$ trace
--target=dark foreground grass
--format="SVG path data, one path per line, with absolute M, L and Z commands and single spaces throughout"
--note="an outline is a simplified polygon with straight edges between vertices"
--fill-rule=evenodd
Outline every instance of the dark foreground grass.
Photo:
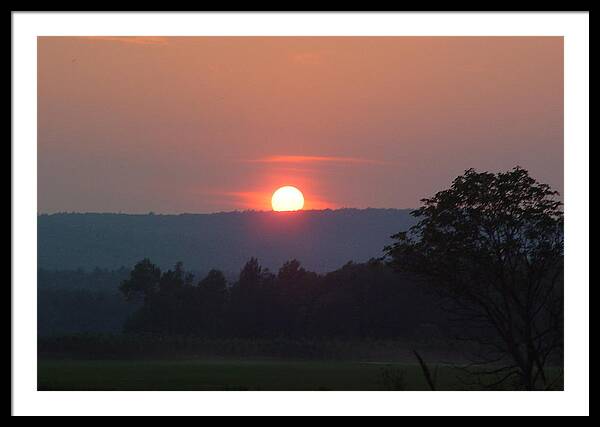
M 282 391 L 305 390 L 371 391 L 378 390 L 429 390 L 420 367 L 416 364 L 375 362 L 313 361 L 293 361 L 263 360 L 259 361 L 229 360 L 71 360 L 40 360 L 38 364 L 38 390 L 68 390 L 72 391 L 89 390 L 195 390 L 202 391 L 243 390 Z M 438 365 L 436 383 L 437 390 L 476 390 L 480 387 L 468 385 L 458 369 L 445 365 Z M 547 371 L 551 377 L 561 379 L 561 368 Z M 562 381 L 554 389 L 562 390 Z M 504 389 L 515 389 L 506 383 Z
M 362 391 L 377 390 L 428 390 L 427 385 L 417 364 L 347 362 L 331 361 L 320 362 L 314 361 L 210 361 L 190 360 L 174 361 L 56 360 L 40 360 L 38 364 L 38 390 L 278 390 L 358 390 Z M 450 367 L 440 367 L 438 373 L 438 385 L 440 389 L 465 389 L 464 385 L 458 379 L 456 370 Z

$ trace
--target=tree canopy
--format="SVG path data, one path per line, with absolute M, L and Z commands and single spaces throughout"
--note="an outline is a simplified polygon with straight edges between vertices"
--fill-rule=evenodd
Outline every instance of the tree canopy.
M 562 351 L 563 207 L 554 190 L 532 178 L 526 170 L 517 167 L 509 171 L 495 174 L 471 169 L 455 179 L 450 188 L 422 201 L 423 205 L 413 213 L 419 222 L 407 231 L 393 235 L 395 242 L 386 248 L 387 259 L 396 270 L 418 274 L 446 299 L 445 307 L 455 312 L 457 320 L 481 326 L 481 334 L 475 334 L 471 328 L 465 338 L 477 342 L 478 353 L 473 360 L 473 366 L 494 365 L 488 372 L 503 381 L 517 378 L 523 386 L 529 389 L 549 386 L 544 368 L 549 359 Z

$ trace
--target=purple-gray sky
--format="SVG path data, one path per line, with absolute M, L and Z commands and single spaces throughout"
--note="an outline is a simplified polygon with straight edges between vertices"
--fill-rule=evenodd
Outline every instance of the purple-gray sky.
M 180 37 L 43 37 L 38 40 L 38 212 L 74 211 L 97 212 L 209 212 L 239 209 L 269 209 L 270 194 L 281 185 L 293 185 L 305 192 L 306 208 L 369 207 L 417 207 L 420 199 L 448 186 L 451 180 L 469 167 L 496 172 L 520 165 L 530 170 L 533 176 L 563 191 L 563 40 L 556 37 Z

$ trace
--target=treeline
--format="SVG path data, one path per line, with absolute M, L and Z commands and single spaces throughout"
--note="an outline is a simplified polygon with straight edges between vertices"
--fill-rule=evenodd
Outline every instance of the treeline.
M 421 334 L 424 327 L 430 335 L 444 321 L 433 297 L 425 293 L 413 275 L 395 273 L 388 266 L 376 260 L 362 264 L 349 263 L 335 271 L 322 275 L 304 269 L 297 260 L 288 261 L 275 273 L 261 266 L 256 258 L 252 258 L 242 268 L 236 282 L 228 283 L 221 271 L 212 270 L 204 277 L 197 279 L 178 262 L 172 270 L 162 271 L 147 258 L 135 265 L 128 279 L 122 282 L 120 289 L 127 300 L 141 304 L 133 316 L 126 321 L 124 329 L 126 333 L 169 335 L 190 335 L 208 338 L 374 338 L 409 338 Z

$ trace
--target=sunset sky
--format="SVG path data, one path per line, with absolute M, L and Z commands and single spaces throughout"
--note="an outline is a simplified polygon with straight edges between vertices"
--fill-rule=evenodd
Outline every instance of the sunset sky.
M 529 169 L 533 176 L 563 191 L 563 40 L 559 37 L 145 37 L 43 37 L 38 39 L 38 211 L 197 213 L 248 209 L 269 210 L 272 192 L 283 185 L 294 185 L 304 192 L 305 209 L 352 207 L 414 208 L 420 200 L 448 186 L 451 180 L 469 167 L 497 172 L 519 165 Z

